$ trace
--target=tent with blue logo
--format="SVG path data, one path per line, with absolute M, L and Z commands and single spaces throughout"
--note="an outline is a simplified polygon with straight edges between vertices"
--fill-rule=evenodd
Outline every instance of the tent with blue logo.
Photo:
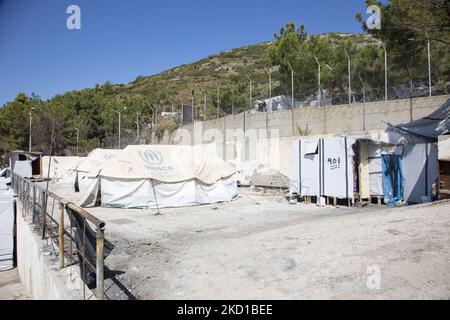
M 237 195 L 236 170 L 216 154 L 216 144 L 201 145 L 142 145 L 128 146 L 119 154 L 104 165 L 97 174 L 100 199 L 101 205 L 105 207 L 132 208 L 158 208 L 188 206 L 221 202 L 233 200 Z M 85 202 L 84 206 L 94 205 L 97 196 L 95 189 L 90 195 L 90 201 Z M 95 171 L 90 176 L 94 177 Z

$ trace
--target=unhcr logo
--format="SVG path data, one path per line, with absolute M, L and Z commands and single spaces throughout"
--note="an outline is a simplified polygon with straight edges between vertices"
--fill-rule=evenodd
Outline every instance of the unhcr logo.
M 162 163 L 163 162 L 163 158 L 160 152 L 159 151 L 147 150 L 143 152 L 139 152 L 141 158 L 146 162 L 151 165 L 158 165 Z

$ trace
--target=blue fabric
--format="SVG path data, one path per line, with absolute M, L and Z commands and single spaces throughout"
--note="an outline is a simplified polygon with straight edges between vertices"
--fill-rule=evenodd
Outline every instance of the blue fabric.
M 403 187 L 403 170 L 401 160 L 401 156 L 397 155 L 382 155 L 383 186 L 384 200 L 386 204 L 391 205 L 395 205 L 402 201 L 403 197 L 404 188 Z

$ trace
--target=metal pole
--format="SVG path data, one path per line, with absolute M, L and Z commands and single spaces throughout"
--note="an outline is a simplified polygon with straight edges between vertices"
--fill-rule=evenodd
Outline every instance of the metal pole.
M 220 116 L 220 88 L 221 87 L 217 86 L 217 118 L 221 117 Z
M 58 233 L 59 251 L 59 269 L 62 269 L 64 266 L 64 206 L 61 202 L 60 205 L 60 213 L 58 229 Z
M 204 97 L 204 120 L 208 119 L 207 118 L 206 116 L 207 108 L 207 92 L 205 91 L 203 91 Z
M 321 66 L 317 57 L 314 54 L 314 57 L 318 66 L 318 94 L 317 98 L 318 102 L 318 107 L 320 107 L 321 93 L 321 89 L 320 91 L 321 85 Z
M 347 57 L 348 63 L 348 104 L 351 104 L 351 60 L 346 49 L 344 48 L 345 53 Z
M 32 111 L 30 111 L 29 114 L 29 152 L 31 152 L 31 147 L 32 141 L 31 143 L 32 135 Z
M 430 41 L 428 33 L 426 29 L 425 30 L 427 41 L 427 45 L 428 63 L 428 68 L 429 86 L 429 95 L 431 98 L 432 94 L 432 90 L 431 71 L 431 52 Z
M 269 69 L 265 68 L 266 73 L 268 74 L 269 80 L 269 93 L 270 109 L 272 112 L 272 99 L 271 101 L 272 95 L 272 89 L 271 78 L 271 74 Z
M 96 289 L 95 293 L 98 300 L 104 300 L 104 229 L 98 227 L 96 235 Z
M 232 89 L 232 113 L 234 116 L 235 112 L 235 86 L 233 82 Z
M 387 51 L 383 41 L 381 39 L 380 42 L 383 48 L 384 52 L 384 62 L 385 80 L 385 101 L 389 100 L 388 99 L 388 76 L 387 59 Z
M 292 136 L 296 135 L 295 134 L 295 130 L 294 111 L 295 104 L 294 95 L 294 71 L 290 63 L 288 61 L 288 65 L 290 69 L 291 73 L 291 116 L 292 132 Z
M 365 87 L 364 83 L 360 74 L 359 73 L 359 78 L 362 86 L 363 92 L 363 131 L 366 131 L 366 120 L 365 103 Z
M 79 128 L 76 128 L 77 136 L 77 140 L 76 151 L 77 157 L 79 154 Z
M 195 120 L 195 110 L 194 112 L 195 104 L 195 93 L 193 89 L 191 94 L 192 96 L 192 121 L 194 124 Z
M 252 108 L 252 82 L 251 78 L 247 75 L 246 76 L 249 81 L 249 110 L 253 109 Z
M 137 137 L 139 140 L 140 134 L 139 119 L 139 113 L 136 113 L 136 127 Z
M 119 149 L 121 149 L 121 111 L 118 112 L 119 116 L 119 130 L 118 135 L 119 135 L 118 139 Z

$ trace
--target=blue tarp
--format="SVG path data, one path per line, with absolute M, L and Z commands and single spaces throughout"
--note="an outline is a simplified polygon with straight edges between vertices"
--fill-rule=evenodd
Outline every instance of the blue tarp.
M 401 159 L 401 156 L 397 155 L 382 155 L 382 164 L 383 182 L 383 186 L 384 200 L 386 204 L 391 205 L 395 205 L 399 203 L 403 200 L 404 187 L 403 186 L 403 171 Z

